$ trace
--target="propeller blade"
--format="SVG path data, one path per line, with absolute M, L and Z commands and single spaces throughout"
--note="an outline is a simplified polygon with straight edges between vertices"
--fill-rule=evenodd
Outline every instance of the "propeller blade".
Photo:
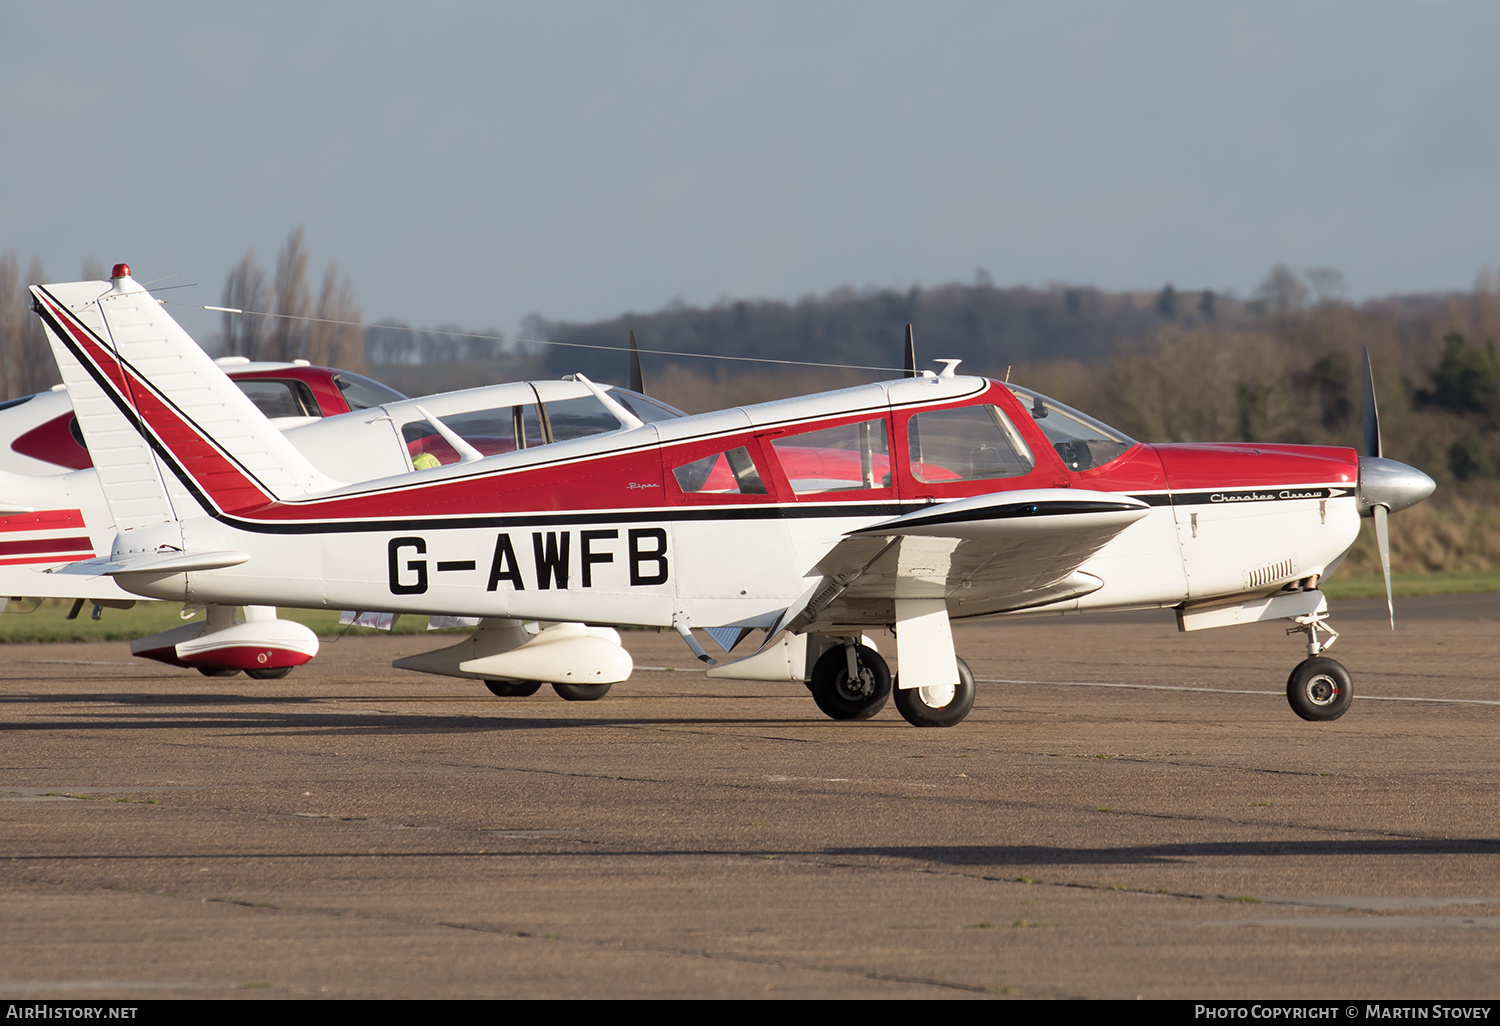
M 1394 615 L 1391 576 L 1388 525 L 1388 511 L 1384 505 L 1374 507 L 1373 514 L 1377 543 L 1383 571 L 1391 629 L 1394 630 Z
M 1363 448 L 1362 455 L 1373 457 L 1383 456 L 1374 388 L 1372 367 L 1368 348 L 1364 348 L 1363 415 Z
M 906 328 L 905 353 L 905 377 L 914 379 L 917 375 L 912 324 L 909 323 Z
M 644 395 L 644 388 L 640 357 L 634 330 L 630 334 L 630 390 Z

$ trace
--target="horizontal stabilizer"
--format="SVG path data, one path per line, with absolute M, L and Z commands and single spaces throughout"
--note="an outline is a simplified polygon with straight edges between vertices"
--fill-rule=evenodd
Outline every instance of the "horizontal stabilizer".
M 240 565 L 251 558 L 249 553 L 238 551 L 225 551 L 201 553 L 172 551 L 156 553 L 138 553 L 79 561 L 56 568 L 50 573 L 92 577 L 139 573 L 154 574 L 167 574 L 218 569 Z

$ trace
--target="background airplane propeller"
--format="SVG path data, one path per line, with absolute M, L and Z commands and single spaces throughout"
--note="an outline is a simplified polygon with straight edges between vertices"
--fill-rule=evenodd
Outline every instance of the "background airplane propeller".
M 629 336 L 630 344 L 630 390 L 645 395 L 640 356 L 634 331 L 632 329 Z

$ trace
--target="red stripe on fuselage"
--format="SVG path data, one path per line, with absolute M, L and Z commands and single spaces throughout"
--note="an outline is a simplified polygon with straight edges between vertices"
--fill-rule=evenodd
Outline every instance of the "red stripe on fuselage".
M 42 530 L 53 530 L 71 527 L 83 528 L 85 524 L 81 510 L 45 510 L 26 513 L 0 514 L 0 533 Z
M 61 551 L 71 553 L 87 550 L 92 554 L 92 543 L 88 537 L 67 537 L 65 538 L 42 538 L 0 542 L 0 556 L 5 556 L 32 553 L 49 553 Z

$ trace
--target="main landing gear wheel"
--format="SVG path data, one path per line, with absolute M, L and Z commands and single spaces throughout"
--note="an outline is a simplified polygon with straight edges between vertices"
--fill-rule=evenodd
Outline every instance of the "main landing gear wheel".
M 237 668 L 227 667 L 196 666 L 199 673 L 207 677 L 227 677 L 236 675 L 241 671 Z
M 825 652 L 814 665 L 808 686 L 819 709 L 834 720 L 861 720 L 871 718 L 882 709 L 889 698 L 892 682 L 888 664 L 874 649 L 861 645 L 855 649 L 859 675 L 852 681 L 848 671 L 848 657 L 845 645 L 839 644 Z
M 1292 670 L 1287 683 L 1287 697 L 1292 710 L 1302 719 L 1312 721 L 1330 721 L 1339 718 L 1347 711 L 1353 698 L 1351 678 L 1345 666 L 1330 658 L 1319 656 L 1306 659 Z
M 976 691 L 974 676 L 966 663 L 960 657 L 957 661 L 959 683 L 955 686 L 942 686 L 902 689 L 896 688 L 895 700 L 898 711 L 912 725 L 924 727 L 947 727 L 961 722 L 971 710 Z
M 608 683 L 590 685 L 555 683 L 551 686 L 562 699 L 569 701 L 595 701 L 603 698 L 610 690 L 613 685 Z
M 500 697 L 526 697 L 534 694 L 541 688 L 541 681 L 484 680 L 484 682 L 489 691 L 493 694 Z
M 266 680 L 280 679 L 286 677 L 292 669 L 289 665 L 283 667 L 261 668 L 252 668 L 245 671 L 248 676 L 255 679 Z

